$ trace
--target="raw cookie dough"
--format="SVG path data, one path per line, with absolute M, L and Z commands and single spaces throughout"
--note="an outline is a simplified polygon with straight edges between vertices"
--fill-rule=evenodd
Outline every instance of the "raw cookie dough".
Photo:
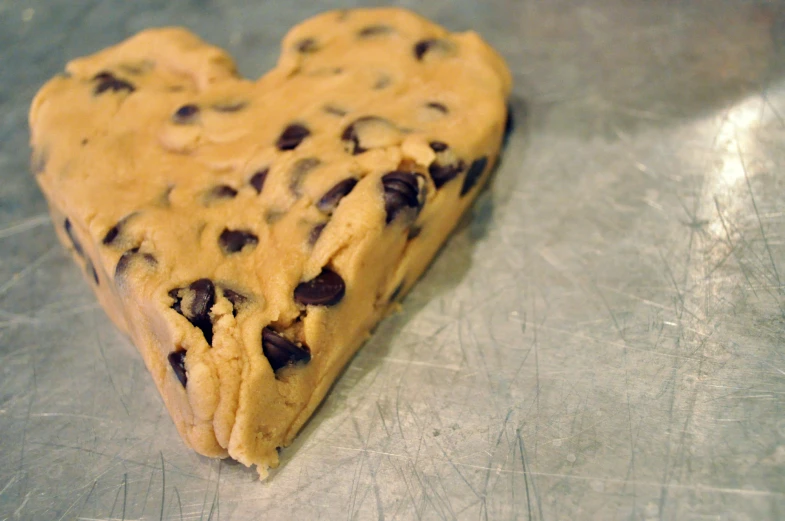
M 202 455 L 235 459 L 257 467 L 261 476 L 278 464 L 277 448 L 289 445 L 344 366 L 380 320 L 419 277 L 477 193 L 496 160 L 502 139 L 511 79 L 503 60 L 474 32 L 453 34 L 403 9 L 362 9 L 321 14 L 293 28 L 285 38 L 278 66 L 256 82 L 239 77 L 230 56 L 181 28 L 150 29 L 100 53 L 69 62 L 66 73 L 51 80 L 37 94 L 30 112 L 32 167 L 50 206 L 59 237 L 81 265 L 108 315 L 137 345 L 183 439 Z

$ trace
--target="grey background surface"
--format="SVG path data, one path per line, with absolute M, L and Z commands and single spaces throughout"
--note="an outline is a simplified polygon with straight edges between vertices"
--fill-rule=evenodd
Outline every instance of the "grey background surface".
M 456 31 L 474 27 L 504 55 L 514 72 L 517 126 L 494 181 L 396 316 L 386 320 L 349 366 L 311 422 L 282 457 L 282 466 L 263 484 L 242 465 L 200 457 L 183 446 L 134 347 L 111 327 L 77 269 L 58 245 L 43 200 L 28 169 L 26 110 L 37 88 L 70 58 L 93 52 L 148 26 L 182 24 L 234 54 L 244 74 L 255 78 L 273 65 L 285 29 L 314 13 L 353 2 L 191 0 L 115 2 L 0 0 L 0 519 L 169 519 L 173 520 L 326 519 L 634 520 L 749 521 L 785 519 L 785 82 L 785 8 L 782 3 L 589 0 L 399 1 Z

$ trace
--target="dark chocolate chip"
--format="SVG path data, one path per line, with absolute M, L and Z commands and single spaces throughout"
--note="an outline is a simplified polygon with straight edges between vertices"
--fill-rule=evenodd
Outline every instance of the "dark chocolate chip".
M 438 102 L 428 102 L 426 105 L 428 108 L 436 110 L 445 114 L 449 112 L 448 108 L 443 104 Z
M 445 56 L 451 53 L 454 48 L 453 44 L 445 40 L 439 39 L 426 39 L 418 42 L 414 47 L 413 51 L 417 60 L 422 61 L 430 54 Z
M 341 117 L 345 116 L 347 113 L 347 111 L 333 105 L 326 105 L 323 107 L 323 111 L 329 114 Z
M 446 183 L 459 175 L 464 170 L 465 166 L 463 161 L 459 161 L 456 163 L 445 165 L 440 165 L 435 161 L 429 165 L 428 171 L 434 183 L 435 188 L 438 189 Z
M 327 224 L 328 223 L 321 223 L 313 227 L 309 235 L 309 244 L 314 245 L 318 240 L 320 236 Z
M 213 332 L 212 329 L 212 322 L 210 318 L 209 313 L 215 303 L 215 287 L 213 283 L 210 279 L 203 278 L 195 281 L 189 285 L 188 290 L 193 292 L 193 298 L 189 309 L 185 311 L 184 315 L 193 325 L 202 331 L 208 345 L 212 345 Z
M 181 305 L 182 299 L 180 295 L 181 288 L 176 288 L 169 291 L 168 294 L 170 297 L 174 299 L 174 303 L 170 307 L 180 314 L 183 315 L 183 310 L 182 312 Z
M 345 284 L 341 276 L 328 268 L 324 268 L 321 273 L 311 280 L 306 282 L 301 283 L 294 289 L 294 301 L 302 305 L 312 305 L 331 306 L 337 304 L 343 297 L 345 293 Z
M 93 80 L 98 82 L 93 91 L 95 95 L 99 95 L 107 91 L 119 92 L 124 90 L 130 93 L 135 92 L 135 87 L 130 83 L 116 77 L 111 73 L 107 71 L 101 71 L 93 77 Z
M 288 150 L 292 150 L 298 147 L 304 139 L 310 135 L 309 129 L 303 125 L 298 123 L 295 123 L 288 126 L 281 134 L 276 143 L 277 148 L 283 151 Z
M 185 389 L 187 382 L 187 375 L 185 365 L 185 361 L 186 351 L 182 350 L 170 352 L 167 358 L 173 370 L 175 375 Z
M 194 319 L 207 317 L 208 314 L 215 302 L 215 287 L 213 283 L 210 279 L 204 278 L 195 281 L 189 285 L 189 290 L 194 291 L 194 297 L 190 307 L 189 317 Z
M 372 127 L 375 126 L 384 126 L 391 134 L 399 132 L 396 126 L 385 118 L 377 116 L 364 116 L 356 120 L 346 127 L 341 136 L 341 139 L 347 152 L 353 155 L 357 155 L 367 151 L 367 145 L 363 146 L 362 142 L 363 127 L 367 125 Z
M 223 113 L 231 113 L 240 111 L 247 107 L 248 103 L 244 101 L 228 101 L 214 104 L 210 107 L 215 111 Z
M 429 39 L 427 40 L 422 40 L 415 44 L 414 51 L 415 56 L 418 60 L 422 60 L 424 56 L 433 45 L 435 44 L 436 40 Z
M 476 185 L 486 168 L 488 161 L 486 155 L 474 161 L 470 166 L 461 189 L 460 196 L 464 196 Z
M 449 148 L 447 144 L 443 142 L 439 141 L 433 141 L 429 143 L 430 147 L 433 151 L 438 153 L 446 150 Z
M 74 249 L 79 256 L 84 256 L 84 251 L 80 242 L 76 236 L 71 223 L 67 217 L 64 221 L 64 229 Z
M 305 178 L 310 171 L 319 166 L 321 162 L 318 158 L 312 157 L 307 157 L 299 160 L 294 164 L 290 173 L 290 179 L 289 188 L 293 194 L 299 197 L 301 194 L 300 189 Z
M 230 199 L 236 197 L 238 193 L 238 191 L 232 187 L 227 185 L 219 185 L 210 190 L 210 197 L 216 199 Z
M 305 38 L 296 43 L 295 47 L 298 52 L 306 54 L 310 54 L 315 52 L 319 50 L 319 46 L 315 39 L 311 38 Z
M 91 260 L 87 259 L 86 264 L 86 269 L 94 281 L 96 285 L 100 285 L 99 278 L 96 270 Z
M 257 194 L 260 194 L 263 188 L 267 176 L 269 172 L 269 168 L 265 168 L 260 170 L 253 174 L 249 181 L 250 185 L 256 190 Z
M 233 310 L 233 316 L 237 317 L 238 308 L 242 306 L 247 300 L 245 296 L 233 290 L 227 288 L 223 288 L 222 292 L 225 298 L 232 304 Z
M 414 239 L 419 236 L 422 230 L 423 229 L 419 226 L 412 226 L 409 231 L 408 236 L 407 234 L 407 239 L 410 240 Z
M 359 137 L 357 133 L 355 125 L 358 122 L 356 121 L 347 126 L 341 136 L 341 139 L 344 143 L 347 149 L 347 151 L 353 155 L 357 155 L 366 151 L 366 149 L 362 148 L 359 143 Z
M 187 104 L 182 106 L 174 113 L 172 117 L 172 121 L 177 124 L 186 124 L 191 123 L 195 121 L 199 113 L 199 107 L 194 104 Z
M 136 256 L 139 251 L 138 247 L 127 250 L 127 251 L 122 254 L 116 266 L 115 270 L 114 277 L 117 278 L 123 275 L 128 268 L 134 256 Z
M 111 245 L 115 241 L 122 231 L 123 228 L 129 219 L 136 215 L 136 212 L 132 212 L 132 213 L 126 216 L 121 219 L 111 228 L 107 231 L 102 240 L 102 244 L 107 246 Z
M 357 36 L 361 38 L 366 38 L 381 35 L 388 34 L 394 32 L 393 28 L 387 25 L 373 25 L 367 26 L 362 29 L 358 31 Z
M 311 358 L 309 350 L 304 346 L 299 346 L 280 335 L 268 326 L 262 329 L 262 348 L 264 356 L 267 358 L 274 372 L 288 365 L 292 365 L 300 362 L 305 363 L 309 362 Z
M 234 230 L 224 229 L 219 238 L 218 242 L 224 253 L 229 254 L 235 253 L 241 251 L 245 246 L 255 247 L 258 242 L 258 237 L 254 234 L 248 231 L 242 230 Z
M 406 208 L 415 208 L 419 212 L 420 202 L 420 193 L 418 180 L 417 178 L 418 174 L 402 171 L 393 171 L 386 174 L 382 177 L 382 182 L 384 190 L 384 198 L 386 213 L 387 214 L 386 221 L 388 224 L 393 221 L 398 214 Z
M 339 182 L 323 195 L 316 205 L 319 210 L 326 213 L 330 213 L 335 210 L 342 198 L 349 194 L 356 185 L 358 181 L 353 178 L 348 178 Z

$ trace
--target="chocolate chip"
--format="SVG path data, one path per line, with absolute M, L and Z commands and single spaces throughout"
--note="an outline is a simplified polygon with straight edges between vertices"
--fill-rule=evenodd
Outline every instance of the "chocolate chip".
M 415 56 L 418 60 L 422 60 L 425 54 L 433 44 L 436 40 L 424 40 L 417 43 L 414 48 L 414 52 Z
M 254 234 L 248 231 L 242 230 L 234 230 L 224 229 L 219 238 L 219 244 L 225 254 L 232 254 L 240 251 L 246 246 L 256 247 L 259 238 Z
M 170 307 L 180 314 L 183 315 L 183 310 L 182 312 L 181 305 L 182 299 L 180 295 L 181 288 L 176 288 L 169 291 L 168 294 L 170 297 L 174 299 L 174 303 Z
M 303 182 L 308 173 L 315 168 L 322 164 L 318 158 L 312 157 L 307 157 L 299 160 L 294 164 L 290 173 L 290 179 L 289 188 L 293 194 L 299 197 L 301 194 L 300 190 Z
M 341 199 L 350 193 L 356 185 L 358 181 L 353 178 L 348 178 L 339 182 L 323 195 L 316 205 L 319 210 L 326 213 L 332 213 L 338 205 Z
M 276 143 L 278 149 L 283 151 L 292 150 L 298 147 L 304 139 L 310 135 L 309 129 L 303 125 L 298 123 L 295 123 L 288 126 L 281 134 Z
M 347 111 L 333 105 L 326 105 L 323 107 L 323 111 L 329 114 L 341 117 L 345 116 L 347 113 Z
M 483 173 L 487 165 L 488 161 L 486 156 L 479 158 L 472 163 L 464 179 L 463 185 L 461 189 L 460 196 L 464 196 L 476 185 Z
M 137 254 L 139 252 L 139 248 L 137 247 L 128 250 L 122 254 L 115 268 L 115 272 L 114 277 L 117 278 L 123 275 L 128 268 L 132 260 Z
M 368 149 L 389 146 L 398 143 L 399 131 L 396 125 L 384 118 L 376 116 L 364 116 L 356 120 L 346 127 L 341 136 L 341 139 L 347 152 L 353 155 L 357 155 L 367 151 Z
M 86 146 L 89 142 L 88 138 L 83 138 L 81 141 L 81 146 Z
M 274 372 L 286 366 L 295 364 L 301 362 L 306 363 L 310 361 L 311 357 L 309 350 L 304 346 L 299 346 L 285 338 L 269 327 L 265 327 L 262 331 L 262 348 L 264 356 L 267 358 Z
M 367 151 L 361 147 L 359 143 L 359 138 L 355 126 L 357 122 L 348 125 L 342 134 L 341 138 L 347 151 L 353 155 L 357 155 Z
M 64 229 L 74 249 L 79 256 L 84 256 L 84 251 L 80 242 L 76 236 L 72 228 L 72 224 L 67 217 L 64 221 Z
M 443 104 L 438 102 L 428 102 L 426 105 L 428 108 L 436 110 L 445 114 L 449 112 L 448 108 Z
M 101 241 L 105 245 L 107 246 L 113 243 L 114 241 L 120 233 L 120 222 L 109 228 L 109 230 Z
M 100 285 L 99 278 L 96 270 L 94 266 L 94 265 L 90 259 L 87 259 L 86 264 L 86 270 L 90 275 L 94 281 L 96 285 Z
M 434 183 L 435 188 L 438 189 L 446 183 L 459 175 L 465 168 L 463 161 L 459 161 L 456 163 L 445 165 L 441 165 L 436 162 L 430 163 L 428 170 L 430 175 Z
M 413 50 L 415 56 L 418 61 L 423 61 L 427 54 L 435 53 L 446 54 L 450 52 L 453 48 L 452 44 L 444 40 L 438 39 L 425 39 L 416 43 Z
M 182 350 L 170 352 L 167 358 L 173 370 L 175 375 L 185 389 L 187 382 L 187 377 L 185 365 L 185 361 L 186 351 Z
M 130 218 L 134 216 L 138 212 L 134 212 L 126 216 L 121 219 L 111 228 L 107 231 L 102 240 L 102 244 L 107 246 L 111 245 L 117 238 L 120 234 L 124 226 Z
M 429 143 L 430 148 L 435 152 L 439 153 L 445 151 L 449 148 L 447 144 L 443 142 L 438 141 L 434 141 Z
M 295 47 L 298 52 L 305 54 L 310 54 L 315 52 L 319 50 L 319 46 L 315 39 L 311 38 L 305 38 L 296 43 Z
M 345 293 L 345 284 L 341 276 L 328 268 L 324 268 L 321 273 L 311 280 L 306 282 L 301 283 L 294 289 L 294 302 L 304 305 L 310 305 L 331 306 L 337 304 L 343 297 Z
M 437 190 L 446 183 L 456 177 L 465 169 L 465 165 L 463 161 L 458 159 L 446 143 L 439 141 L 430 142 L 431 149 L 437 154 L 435 159 L 429 166 L 428 170 L 431 177 Z
M 216 199 L 230 199 L 236 197 L 238 193 L 238 191 L 232 187 L 227 185 L 218 185 L 210 190 L 210 197 Z
M 248 103 L 244 101 L 228 101 L 214 104 L 210 107 L 215 111 L 223 113 L 233 113 L 242 110 L 247 107 Z
M 388 224 L 393 221 L 398 214 L 403 210 L 407 208 L 415 208 L 418 212 L 421 205 L 420 198 L 420 192 L 418 179 L 418 174 L 410 172 L 400 171 L 393 171 L 386 174 L 382 177 L 382 182 L 384 190 L 384 198 L 386 213 L 387 214 L 386 221 Z
M 109 90 L 116 92 L 122 91 L 124 90 L 130 93 L 135 92 L 135 87 L 130 83 L 116 77 L 111 73 L 107 71 L 101 71 L 93 77 L 93 80 L 98 82 L 93 91 L 95 95 L 99 95 Z
M 184 316 L 196 327 L 202 331 L 208 345 L 212 345 L 213 332 L 212 329 L 212 322 L 210 318 L 209 313 L 215 303 L 215 287 L 213 283 L 210 279 L 203 278 L 195 281 L 189 285 L 188 291 L 192 292 L 193 296 L 189 309 L 185 310 Z
M 357 36 L 361 38 L 366 38 L 381 35 L 388 34 L 394 32 L 393 28 L 387 25 L 373 25 L 367 26 L 362 29 L 358 31 Z
M 328 223 L 321 223 L 313 227 L 309 235 L 309 244 L 313 246 L 318 240 L 320 236 L 327 224 Z
M 213 340 L 213 324 L 210 318 L 210 311 L 215 304 L 215 286 L 210 279 L 198 279 L 189 284 L 187 288 L 176 288 L 168 292 L 169 296 L 173 298 L 174 302 L 171 307 L 180 314 L 187 318 L 190 323 L 201 330 L 207 343 L 212 346 Z M 186 293 L 191 297 L 191 302 L 189 308 L 183 309 L 183 298 Z
M 260 170 L 253 174 L 249 181 L 252 187 L 256 190 L 257 194 L 260 194 L 262 190 L 268 174 L 269 172 L 269 168 L 265 168 Z
M 233 316 L 237 317 L 237 310 L 248 300 L 245 296 L 237 292 L 227 288 L 223 288 L 222 292 L 225 298 L 232 304 L 233 312 Z
M 199 107 L 194 104 L 187 104 L 182 106 L 173 114 L 172 118 L 172 122 L 176 124 L 187 124 L 191 123 L 195 121 L 199 113 Z

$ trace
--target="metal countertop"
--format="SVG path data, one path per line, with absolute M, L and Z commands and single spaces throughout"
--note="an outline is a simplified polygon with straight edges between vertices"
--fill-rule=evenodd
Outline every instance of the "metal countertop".
M 639 520 L 750 521 L 785 519 L 785 160 L 785 3 L 726 1 L 523 0 L 399 2 L 454 30 L 475 28 L 505 56 L 514 72 L 517 126 L 492 184 L 404 304 L 404 312 L 386 320 L 349 366 L 267 483 L 239 464 L 202 458 L 184 447 L 135 349 L 107 320 L 77 269 L 57 243 L 43 200 L 28 169 L 26 110 L 37 88 L 70 58 L 100 50 L 147 26 L 181 24 L 234 54 L 244 74 L 256 78 L 275 63 L 280 39 L 289 27 L 317 11 L 354 5 L 350 2 L 189 0 L 128 2 L 0 0 L 0 520 L 119 519 Z

